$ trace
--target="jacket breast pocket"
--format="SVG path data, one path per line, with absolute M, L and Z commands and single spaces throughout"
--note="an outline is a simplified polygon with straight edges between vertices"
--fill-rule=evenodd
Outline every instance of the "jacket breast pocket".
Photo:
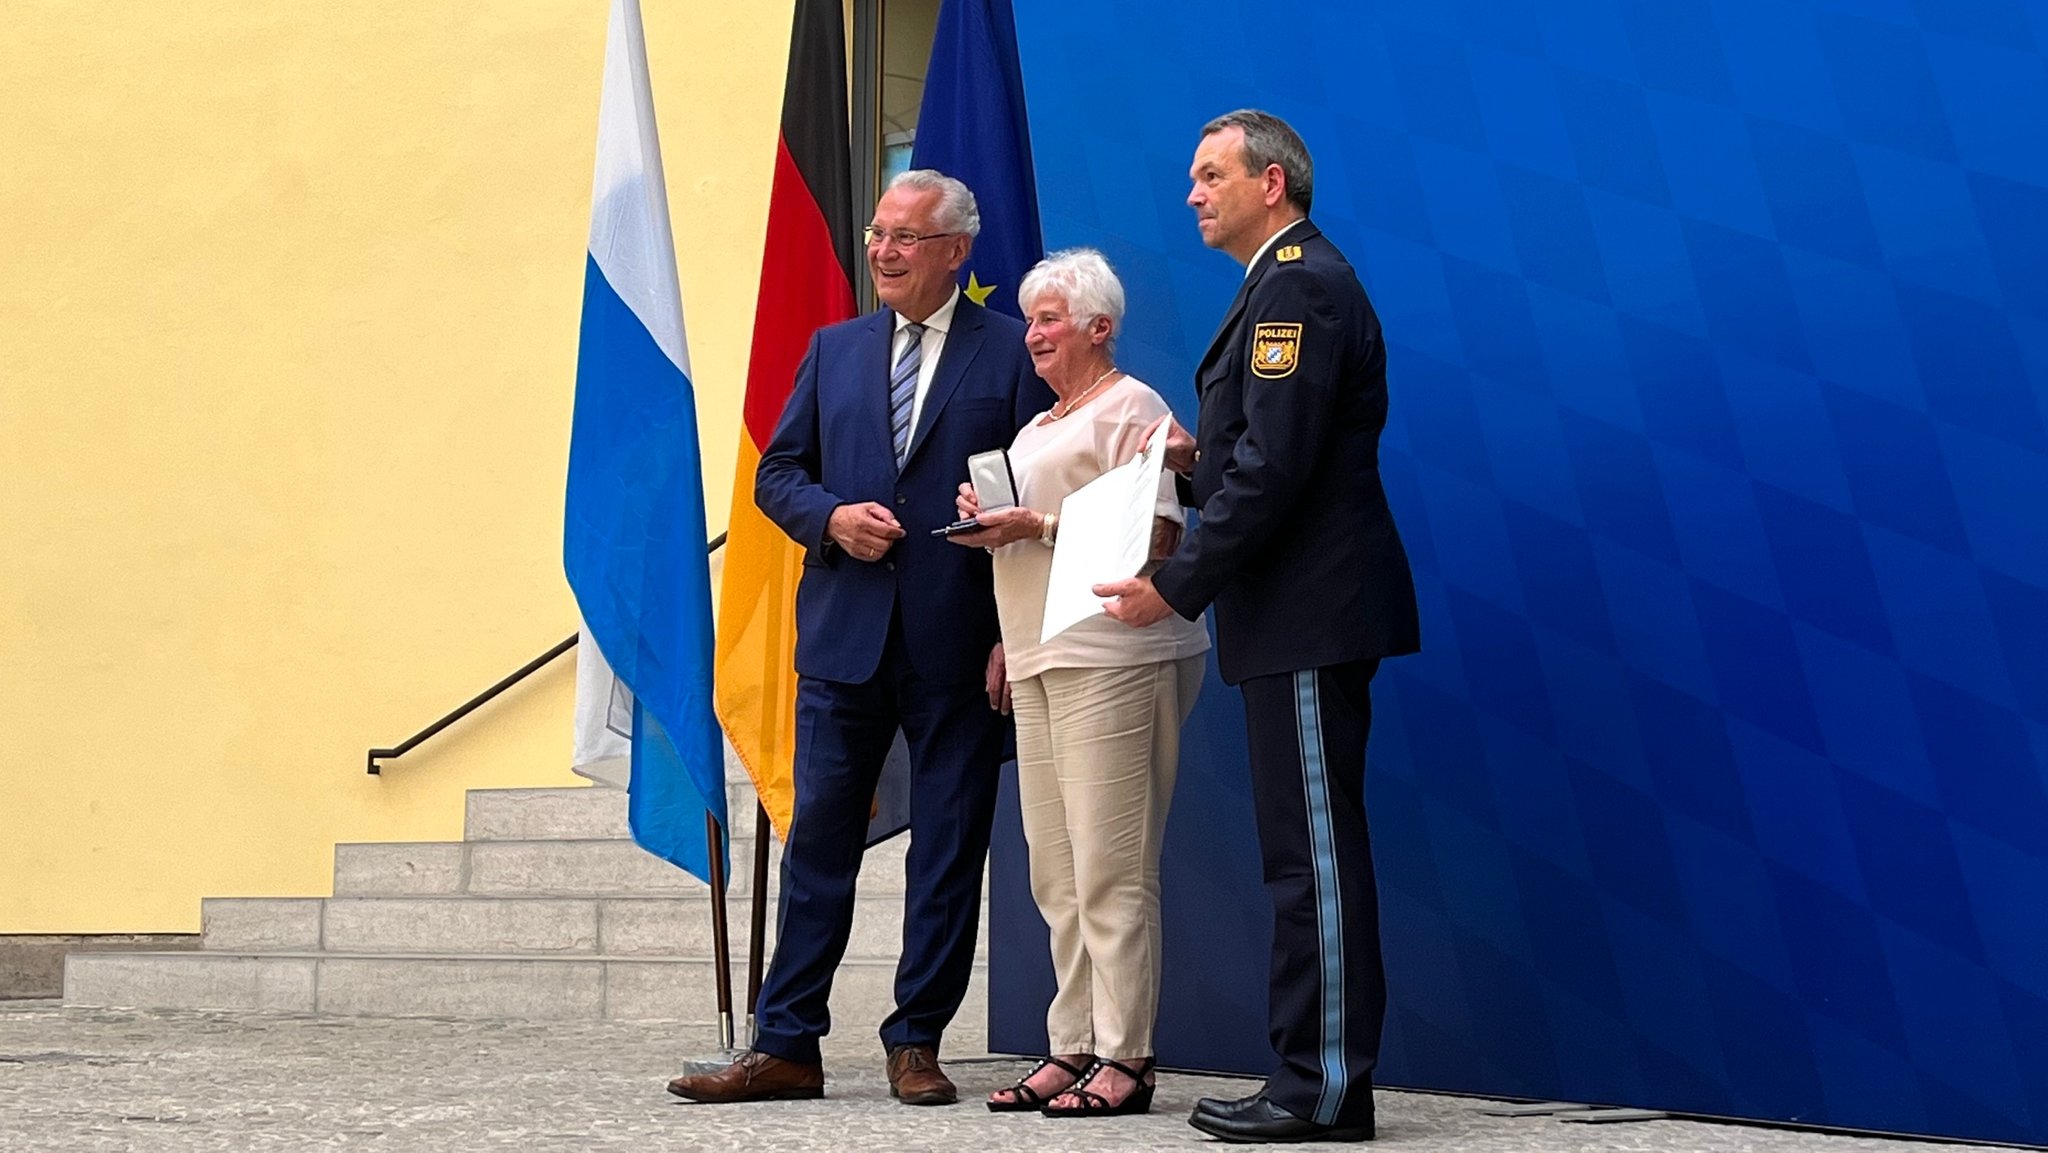
M 1007 447 L 1014 435 L 1014 425 L 1011 402 L 1001 398 L 958 398 L 948 407 L 946 415 L 951 421 L 955 429 L 964 434 L 974 444 L 986 448 Z

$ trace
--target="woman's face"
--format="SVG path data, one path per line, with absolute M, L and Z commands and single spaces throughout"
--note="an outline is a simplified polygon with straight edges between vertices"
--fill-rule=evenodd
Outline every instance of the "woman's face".
M 1049 382 L 1062 383 L 1070 381 L 1081 367 L 1094 362 L 1098 348 L 1107 340 L 1109 325 L 1108 317 L 1097 317 L 1085 326 L 1076 324 L 1063 293 L 1045 292 L 1035 298 L 1025 313 L 1027 327 L 1025 342 L 1038 375 Z

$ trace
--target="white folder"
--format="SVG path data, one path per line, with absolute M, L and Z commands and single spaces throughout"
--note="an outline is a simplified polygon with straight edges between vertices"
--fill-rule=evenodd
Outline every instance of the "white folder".
M 1163 421 L 1138 456 L 1071 493 L 1062 503 L 1040 639 L 1042 644 L 1080 622 L 1101 613 L 1106 600 L 1092 593 L 1093 585 L 1134 577 L 1148 560 L 1159 495 L 1169 422 Z

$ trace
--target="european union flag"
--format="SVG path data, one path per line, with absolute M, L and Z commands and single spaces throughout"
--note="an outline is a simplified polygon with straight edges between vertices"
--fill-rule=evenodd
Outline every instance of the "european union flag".
M 1015 296 L 1022 276 L 1044 256 L 1011 0 L 944 0 L 938 19 L 913 149 L 912 168 L 931 168 L 962 180 L 976 194 L 982 221 L 981 232 L 962 271 L 966 294 L 976 302 L 1014 317 L 1021 316 Z

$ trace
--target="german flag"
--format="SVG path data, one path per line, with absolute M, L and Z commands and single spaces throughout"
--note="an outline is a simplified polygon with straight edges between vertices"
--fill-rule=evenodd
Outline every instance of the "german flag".
M 795 373 L 814 329 L 855 316 L 856 233 L 852 204 L 843 13 L 839 0 L 797 0 L 783 105 L 724 564 L 717 630 L 715 699 L 717 716 L 753 781 L 778 835 L 787 836 L 793 808 L 792 768 L 795 740 L 794 605 L 803 551 L 757 509 L 754 499 L 755 471 L 793 388 Z

